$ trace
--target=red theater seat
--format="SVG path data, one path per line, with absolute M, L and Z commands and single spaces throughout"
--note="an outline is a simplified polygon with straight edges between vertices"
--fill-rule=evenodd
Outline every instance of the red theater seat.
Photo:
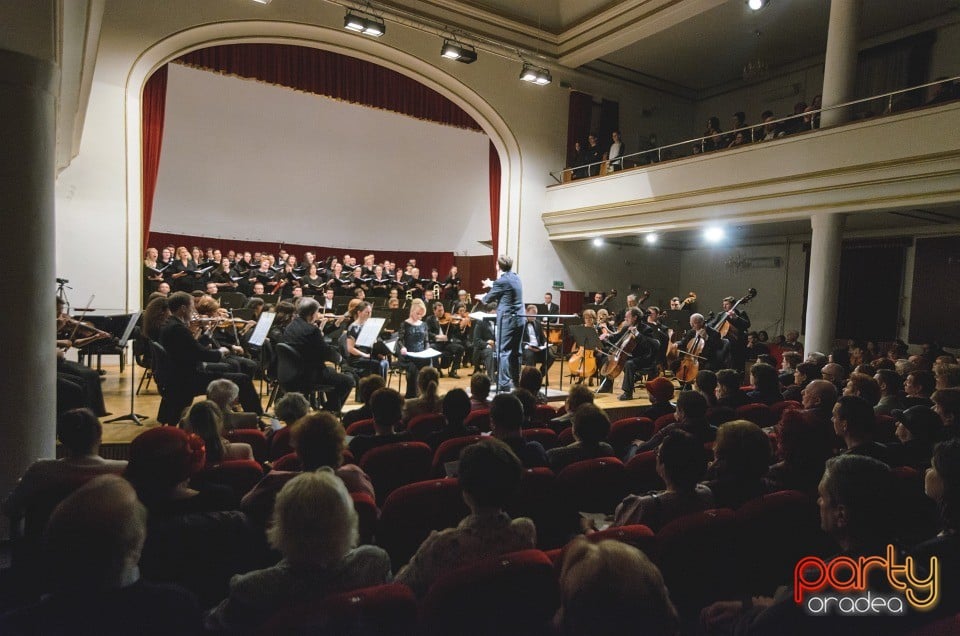
M 433 454 L 429 446 L 422 442 L 400 442 L 373 448 L 366 452 L 360 459 L 360 468 L 370 476 L 380 503 L 384 502 L 391 492 L 401 486 L 430 478 Z
M 564 468 L 557 476 L 557 489 L 562 502 L 570 509 L 575 511 L 612 513 L 617 504 L 628 494 L 628 483 L 626 470 L 619 458 L 607 457 L 576 462 Z
M 413 417 L 409 422 L 407 426 L 407 430 L 415 440 L 425 440 L 428 435 L 441 430 L 445 423 L 445 417 L 441 414 L 426 413 Z
M 388 636 L 413 636 L 416 632 L 417 606 L 412 591 L 403 584 L 386 584 L 347 592 L 324 598 L 319 598 L 283 608 L 264 624 L 259 633 L 263 635 L 288 634 L 314 634 L 359 635 L 374 634 Z

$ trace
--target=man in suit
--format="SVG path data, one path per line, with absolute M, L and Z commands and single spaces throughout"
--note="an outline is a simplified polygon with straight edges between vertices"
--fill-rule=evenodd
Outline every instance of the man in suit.
M 258 394 L 250 377 L 235 371 L 221 361 L 231 352 L 227 347 L 209 348 L 200 344 L 189 329 L 189 322 L 195 311 L 193 296 L 185 292 L 175 292 L 169 299 L 168 306 L 172 315 L 161 329 L 160 342 L 170 359 L 174 371 L 168 387 L 168 395 L 163 396 L 169 403 L 162 418 L 158 417 L 163 423 L 175 423 L 183 409 L 189 406 L 195 395 L 204 394 L 210 382 L 220 378 L 228 379 L 238 385 L 240 401 L 245 411 L 262 415 L 263 411 Z
M 486 303 L 497 302 L 497 350 L 499 375 L 498 380 L 498 392 L 508 392 L 513 389 L 514 379 L 519 377 L 520 344 L 524 326 L 522 296 L 522 284 L 517 274 L 512 271 L 513 258 L 502 254 L 497 261 L 501 274 L 495 282 L 488 278 L 483 281 L 483 287 L 491 290 L 479 298 Z
M 559 306 L 553 302 L 553 298 L 552 293 L 546 292 L 544 295 L 544 302 L 542 306 L 543 313 L 548 315 L 559 314 Z
M 703 314 L 695 313 L 690 316 L 689 323 L 691 328 L 679 342 L 680 356 L 685 355 L 681 352 L 687 351 L 687 346 L 693 341 L 698 339 L 703 341 L 703 346 L 699 357 L 706 359 L 699 362 L 702 369 L 715 369 L 718 362 L 717 355 L 722 343 L 722 339 L 716 330 L 707 326 Z M 697 347 L 699 343 L 695 342 L 693 346 Z
M 346 399 L 355 385 L 354 379 L 349 375 L 337 372 L 326 365 L 327 361 L 335 362 L 339 357 L 339 353 L 325 341 L 322 333 L 316 323 L 321 306 L 315 299 L 306 298 L 301 301 L 297 310 L 298 315 L 284 330 L 284 343 L 289 345 L 297 351 L 305 368 L 310 369 L 313 375 L 311 379 L 316 385 L 329 385 L 334 387 L 334 394 L 327 397 L 326 407 L 333 412 L 340 412 Z
M 528 305 L 526 309 L 527 313 L 527 319 L 522 338 L 522 361 L 525 366 L 535 366 L 539 363 L 542 374 L 545 378 L 554 361 L 554 357 L 543 333 L 543 329 L 537 319 L 537 309 L 535 305 Z

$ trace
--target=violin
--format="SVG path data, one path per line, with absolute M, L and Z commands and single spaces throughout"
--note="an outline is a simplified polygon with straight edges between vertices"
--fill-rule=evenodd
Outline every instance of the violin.
M 70 329 L 70 335 L 62 340 L 69 340 L 71 346 L 81 348 L 93 342 L 101 340 L 113 338 L 113 335 L 105 331 L 99 329 L 90 323 L 72 318 L 66 314 L 61 314 L 57 319 L 57 333 L 64 333 Z

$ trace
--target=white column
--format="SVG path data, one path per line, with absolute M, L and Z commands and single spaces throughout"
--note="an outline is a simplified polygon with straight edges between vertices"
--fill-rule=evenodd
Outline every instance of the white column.
M 0 251 L 8 265 L 8 275 L 0 278 L 0 297 L 8 301 L 0 315 L 0 331 L 3 335 L 3 379 L 0 383 L 0 406 L 4 414 L 4 422 L 0 429 L 0 493 L 5 497 L 30 463 L 41 457 L 53 457 L 55 452 L 56 387 L 55 326 L 54 190 L 55 174 L 55 93 L 58 80 L 54 64 L 25 54 L 0 49 L 0 139 L 4 140 L 0 156 L 0 215 L 3 221 L 0 237 Z M 0 533 L 6 535 L 6 516 Z
M 854 98 L 859 42 L 859 20 L 861 0 L 831 0 L 821 105 L 825 108 L 850 101 Z M 821 117 L 821 128 L 844 123 L 848 118 L 847 109 L 824 110 Z
M 806 353 L 818 351 L 827 355 L 832 350 L 837 316 L 843 215 L 823 213 L 811 217 L 812 230 L 804 341 L 804 349 Z

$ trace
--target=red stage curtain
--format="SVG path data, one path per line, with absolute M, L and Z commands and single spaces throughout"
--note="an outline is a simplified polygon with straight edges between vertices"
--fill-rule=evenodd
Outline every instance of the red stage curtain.
M 499 223 L 501 187 L 501 168 L 499 156 L 496 148 L 492 142 L 489 144 L 489 196 L 492 248 L 494 258 L 499 255 L 498 249 Z
M 413 79 L 370 62 L 323 50 L 298 46 L 274 44 L 234 44 L 218 46 L 197 50 L 180 57 L 177 61 L 186 65 L 253 79 L 350 102 L 392 111 L 420 119 L 467 129 L 482 131 L 481 127 L 466 112 L 442 95 Z
M 150 236 L 150 224 L 162 143 L 164 123 L 167 80 L 167 66 L 163 65 L 151 76 L 144 88 L 141 105 L 142 118 L 141 122 L 142 182 L 142 231 L 143 249 L 148 245 Z
M 343 247 L 339 246 L 322 246 L 288 243 L 257 241 L 152 232 L 150 236 L 151 246 L 161 249 L 165 245 L 184 246 L 191 250 L 194 245 L 204 250 L 208 247 L 219 249 L 225 254 L 228 250 L 258 252 L 276 254 L 281 247 L 295 256 L 302 262 L 304 251 L 313 251 L 320 261 L 333 254 L 341 260 L 345 254 L 352 255 L 361 265 L 364 254 L 375 253 L 377 262 L 381 262 L 385 259 L 396 262 L 402 268 L 410 258 L 416 259 L 422 277 L 429 277 L 431 268 L 436 267 L 443 278 L 455 262 L 453 252 L 424 252 L 375 250 L 358 246 Z
M 590 133 L 593 104 L 593 99 L 591 95 L 572 90 L 569 95 L 568 118 L 567 147 L 567 165 L 572 167 L 575 153 L 574 145 L 576 141 L 580 141 L 582 149 L 586 147 L 587 137 Z

